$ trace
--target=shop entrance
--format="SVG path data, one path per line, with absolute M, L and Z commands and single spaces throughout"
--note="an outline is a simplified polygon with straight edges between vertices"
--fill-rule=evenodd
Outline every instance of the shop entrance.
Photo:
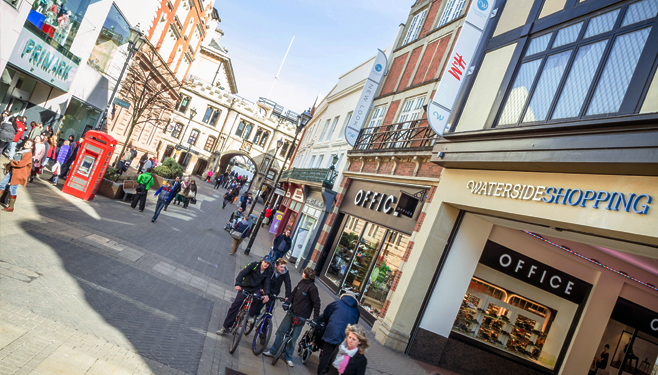
M 207 160 L 203 159 L 198 159 L 192 174 L 201 176 L 207 168 L 208 163 Z

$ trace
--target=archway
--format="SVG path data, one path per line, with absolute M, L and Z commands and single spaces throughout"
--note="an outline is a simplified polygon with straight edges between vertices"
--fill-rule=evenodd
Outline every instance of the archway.
M 232 160 L 237 157 L 241 157 L 249 161 L 253 167 L 254 171 L 253 172 L 254 176 L 258 176 L 259 166 L 255 160 L 248 154 L 242 151 L 229 151 L 224 153 L 219 160 L 218 167 L 218 173 L 224 173 L 230 165 Z

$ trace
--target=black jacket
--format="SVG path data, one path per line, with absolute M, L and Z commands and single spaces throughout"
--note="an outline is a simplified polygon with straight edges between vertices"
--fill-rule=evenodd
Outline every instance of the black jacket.
M 171 196 L 174 197 L 181 191 L 181 183 L 179 182 L 174 182 L 174 186 L 173 187 Z
M 350 359 L 342 375 L 364 375 L 367 367 L 367 358 L 361 354 L 357 350 L 357 353 L 352 357 Z M 338 353 L 340 346 L 337 346 L 332 355 L 326 367 L 321 374 L 334 375 L 339 375 L 338 370 L 332 365 Z
M 320 313 L 321 303 L 318 290 L 315 284 L 314 280 L 302 279 L 292 292 L 291 300 L 290 302 L 292 311 L 294 315 L 307 319 L 311 316 L 312 312 L 315 319 Z
M 284 235 L 286 234 L 282 234 L 278 236 L 274 239 L 273 246 L 273 250 L 284 254 L 288 252 L 290 250 L 291 244 L 291 238 L 286 236 Z M 279 246 L 283 240 L 284 242 L 285 240 L 285 249 L 283 250 L 279 250 Z
M 261 261 L 257 261 L 248 264 L 238 275 L 236 279 L 236 286 L 239 286 L 246 291 L 252 293 L 258 290 L 264 290 L 265 294 L 270 294 L 270 281 L 272 270 L 269 266 L 264 272 L 260 273 L 260 267 Z
M 275 270 L 272 271 L 272 275 L 270 279 L 270 290 L 271 294 L 275 295 L 280 296 L 281 291 L 281 287 L 285 282 L 285 298 L 290 298 L 291 294 L 291 281 L 290 276 L 287 267 L 284 272 L 278 276 Z

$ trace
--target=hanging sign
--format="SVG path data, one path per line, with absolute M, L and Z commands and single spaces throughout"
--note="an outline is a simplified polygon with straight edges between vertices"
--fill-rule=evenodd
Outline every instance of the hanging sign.
M 367 116 L 375 94 L 385 73 L 387 65 L 387 58 L 383 51 L 379 50 L 368 77 L 366 81 L 360 97 L 349 123 L 345 129 L 345 139 L 351 146 L 355 145 L 358 136 Z
M 481 37 L 494 6 L 494 0 L 479 0 L 472 1 L 463 26 L 453 48 L 452 52 L 445 67 L 435 94 L 428 107 L 428 121 L 433 130 L 441 137 L 449 127 L 448 120 L 459 92 L 463 84 L 464 78 L 469 68 L 473 63 L 473 57 L 481 41 Z

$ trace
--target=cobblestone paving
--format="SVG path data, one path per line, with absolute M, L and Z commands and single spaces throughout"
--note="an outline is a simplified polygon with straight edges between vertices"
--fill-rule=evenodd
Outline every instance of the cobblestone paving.
M 249 257 L 240 252 L 235 256 L 227 256 L 231 240 L 229 234 L 221 229 L 236 206 L 220 209 L 222 190 L 215 190 L 200 182 L 199 203 L 185 210 L 173 205 L 154 223 L 150 223 L 155 201 L 151 196 L 143 213 L 131 209 L 127 203 L 97 197 L 93 202 L 85 202 L 69 196 L 42 182 L 37 181 L 26 188 L 19 188 L 16 213 L 0 215 L 0 355 L 0 374 L 224 374 L 227 368 L 250 374 L 313 374 L 317 366 L 317 353 L 304 365 L 294 356 L 295 367 L 290 368 L 282 362 L 273 367 L 269 358 L 253 355 L 250 348 L 252 335 L 245 337 L 234 355 L 228 353 L 229 338 L 215 335 L 235 294 L 234 280 L 242 265 L 257 259 L 268 251 L 271 236 L 262 230 Z M 421 374 L 426 372 L 408 357 L 391 351 L 374 342 L 369 353 L 369 374 Z M 335 298 L 318 282 L 324 306 Z M 274 316 L 275 325 L 284 316 L 280 310 Z M 302 277 L 292 271 L 293 285 Z

